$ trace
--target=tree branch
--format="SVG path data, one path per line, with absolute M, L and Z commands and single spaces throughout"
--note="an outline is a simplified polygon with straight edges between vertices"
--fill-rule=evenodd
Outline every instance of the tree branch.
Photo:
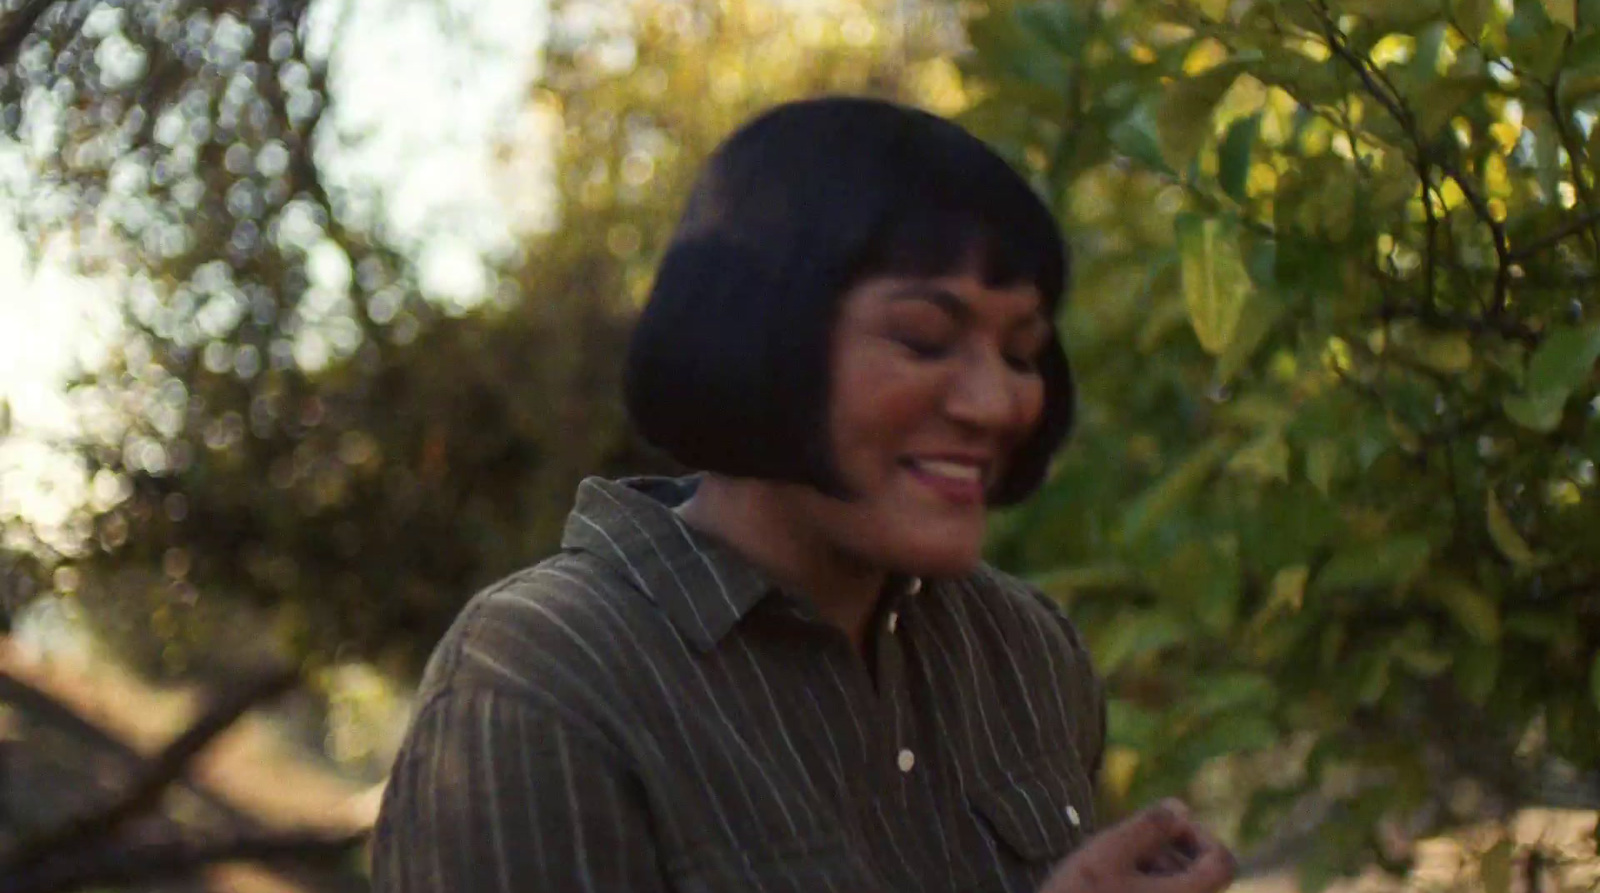
M 1490 315 L 1498 317 L 1508 305 L 1512 260 L 1505 226 L 1494 215 L 1488 203 L 1471 180 L 1448 158 L 1434 156 L 1418 127 L 1415 116 L 1405 106 L 1394 86 L 1380 83 L 1369 62 L 1349 47 L 1324 0 L 1316 0 L 1314 8 L 1323 26 L 1323 34 L 1331 52 L 1353 69 L 1368 92 L 1406 131 L 1415 148 L 1419 166 L 1435 166 L 1457 184 L 1466 200 L 1480 221 L 1490 229 L 1498 264 L 1493 297 L 1488 311 Z
M 42 864 L 59 854 L 90 847 L 99 841 L 110 838 L 125 822 L 152 809 L 166 790 L 183 775 L 200 751 L 250 709 L 291 689 L 298 682 L 298 673 L 282 670 L 220 698 L 211 709 L 153 759 L 122 796 L 100 812 L 78 818 L 20 843 L 13 856 L 0 866 L 0 873 L 8 875 L 25 871 Z
M 325 862 L 343 859 L 368 839 L 367 831 L 354 834 L 334 836 L 300 833 L 267 834 L 196 843 L 186 841 L 100 849 L 90 854 L 75 853 L 30 871 L 8 872 L 0 877 L 0 893 L 68 893 L 86 889 L 140 885 L 186 877 L 211 866 L 236 862 Z
M 27 0 L 16 13 L 6 19 L 0 27 L 0 68 L 11 68 L 15 63 L 23 44 L 46 12 L 57 0 Z
M 1511 257 L 1514 262 L 1525 261 L 1540 253 L 1553 247 L 1565 239 L 1583 233 L 1591 227 L 1600 222 L 1600 208 L 1572 220 L 1554 231 L 1516 250 Z

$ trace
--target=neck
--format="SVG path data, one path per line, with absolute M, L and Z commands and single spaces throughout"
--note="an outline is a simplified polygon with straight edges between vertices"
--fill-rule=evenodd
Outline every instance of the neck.
M 824 619 L 845 632 L 859 652 L 864 646 L 867 629 L 888 575 L 887 569 L 871 565 L 827 542 L 796 510 L 809 498 L 826 498 L 800 485 L 705 475 L 692 498 L 677 510 L 687 523 L 722 540 L 786 588 L 808 596 Z

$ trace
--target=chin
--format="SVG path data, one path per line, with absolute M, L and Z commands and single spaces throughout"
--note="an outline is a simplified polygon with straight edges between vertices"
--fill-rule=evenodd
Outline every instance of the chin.
M 981 543 L 962 541 L 935 543 L 922 542 L 906 549 L 896 556 L 899 560 L 892 563 L 901 572 L 915 576 L 932 578 L 964 576 L 976 570 L 982 560 Z

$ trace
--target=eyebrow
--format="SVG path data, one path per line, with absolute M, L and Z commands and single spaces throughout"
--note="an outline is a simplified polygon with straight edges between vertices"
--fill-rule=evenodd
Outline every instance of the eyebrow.
M 893 288 L 885 298 L 891 303 L 912 300 L 920 300 L 935 305 L 962 323 L 969 323 L 974 313 L 969 302 L 950 289 L 925 283 L 910 283 Z M 1011 325 L 1012 330 L 1022 329 L 1048 331 L 1052 328 L 1049 321 L 1041 310 L 1036 310 Z

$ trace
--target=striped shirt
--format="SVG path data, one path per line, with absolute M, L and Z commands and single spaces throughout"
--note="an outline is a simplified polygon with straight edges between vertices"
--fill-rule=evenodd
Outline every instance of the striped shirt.
M 985 566 L 967 578 L 893 584 L 874 615 L 866 655 L 804 599 L 786 593 L 731 550 L 682 522 L 672 508 L 692 493 L 693 478 L 583 482 L 557 555 L 476 595 L 437 648 L 421 681 L 419 705 L 387 786 L 374 842 L 373 879 L 379 893 L 690 891 L 1031 893 L 1093 829 L 1093 785 L 1104 743 L 1104 699 L 1073 625 L 1043 596 Z

